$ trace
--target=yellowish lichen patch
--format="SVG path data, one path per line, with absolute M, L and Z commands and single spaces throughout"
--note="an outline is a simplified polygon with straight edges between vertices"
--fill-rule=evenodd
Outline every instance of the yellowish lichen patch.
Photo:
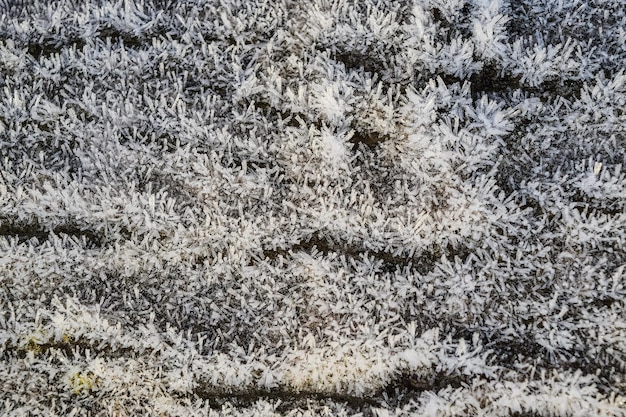
M 23 347 L 23 349 L 36 355 L 40 354 L 42 351 L 42 344 L 35 338 L 29 338 L 27 342 Z
M 27 334 L 22 335 L 18 347 L 19 350 L 36 355 L 41 354 L 44 349 L 45 342 L 46 338 L 43 333 L 40 329 L 35 329 L 34 331 Z
M 69 384 L 71 389 L 73 393 L 77 394 L 90 391 L 96 388 L 97 382 L 97 378 L 93 373 L 89 372 L 77 372 L 71 374 L 69 378 Z

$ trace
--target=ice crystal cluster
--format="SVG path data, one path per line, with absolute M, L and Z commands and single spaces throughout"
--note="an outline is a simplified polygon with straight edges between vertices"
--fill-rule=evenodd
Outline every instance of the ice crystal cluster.
M 142 1 L 0 0 L 0 415 L 5 416 L 352 416 L 626 416 L 626 411 L 626 9 L 623 0 L 148 0 Z

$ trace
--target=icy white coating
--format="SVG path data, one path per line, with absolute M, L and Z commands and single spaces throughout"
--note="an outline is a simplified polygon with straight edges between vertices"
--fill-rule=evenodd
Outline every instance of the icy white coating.
M 626 407 L 626 55 L 626 7 L 622 0 L 358 0 L 206 0 L 86 1 L 0 0 L 0 415 L 5 416 L 518 416 L 626 416 Z

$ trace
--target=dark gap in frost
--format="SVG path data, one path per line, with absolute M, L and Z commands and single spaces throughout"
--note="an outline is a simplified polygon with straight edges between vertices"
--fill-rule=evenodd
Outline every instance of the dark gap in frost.
M 381 143 L 387 140 L 387 138 L 375 132 L 367 132 L 360 130 L 359 131 L 355 130 L 349 142 L 353 144 L 352 149 L 353 152 L 357 150 L 360 144 L 362 144 L 366 147 L 372 149 L 379 145 Z
M 447 43 L 450 43 L 454 35 L 460 35 L 464 38 L 472 38 L 471 26 L 468 25 L 468 21 L 471 16 L 471 9 L 472 7 L 471 2 L 465 2 L 462 8 L 458 14 L 451 14 L 447 15 L 442 10 L 437 7 L 434 7 L 430 9 L 431 16 L 435 22 L 439 23 L 441 28 L 444 29 L 440 35 L 441 39 Z M 445 32 L 445 37 L 441 35 Z M 451 21 L 448 16 L 453 19 Z M 458 15 L 460 19 L 456 19 Z
M 181 146 L 180 141 L 167 132 L 161 133 L 156 135 L 158 135 L 155 139 L 156 144 L 162 145 L 161 150 L 166 153 L 173 153 L 177 151 Z
M 251 406 L 260 400 L 281 400 L 282 406 L 277 406 L 277 411 L 287 411 L 301 403 L 304 405 L 311 400 L 319 402 L 330 401 L 344 404 L 364 415 L 374 415 L 372 408 L 385 407 L 389 402 L 391 398 L 402 398 L 412 394 L 420 394 L 426 391 L 438 391 L 448 387 L 457 388 L 470 385 L 469 376 L 440 372 L 427 380 L 423 380 L 408 373 L 404 373 L 396 377 L 386 386 L 371 395 L 360 397 L 360 396 L 338 393 L 331 393 L 312 391 L 293 391 L 282 389 L 257 390 L 242 392 L 226 392 L 215 389 L 208 389 L 201 387 L 195 389 L 193 394 L 209 403 L 212 408 L 220 408 L 227 403 L 233 403 L 239 407 Z M 391 405 L 400 405 L 400 401 L 396 400 L 397 404 Z
M 584 86 L 584 81 L 580 80 L 564 79 L 555 79 L 546 81 L 535 89 L 530 88 L 526 88 L 526 90 L 538 94 L 542 93 L 542 97 L 546 96 L 552 98 L 559 96 L 571 101 L 578 99 L 580 99 L 581 93 Z
M 217 42 L 225 43 L 228 45 L 233 46 L 237 45 L 237 40 L 232 34 L 224 36 L 225 35 L 219 35 L 211 33 L 206 33 L 201 36 L 203 36 L 203 40 L 208 43 L 219 43 Z
M 0 236 L 17 237 L 20 244 L 34 238 L 41 242 L 48 240 L 49 232 L 45 231 L 34 225 L 29 225 L 25 224 L 23 225 L 9 224 L 3 223 L 0 227 Z
M 88 350 L 91 352 L 104 355 L 108 358 L 125 358 L 132 357 L 132 353 L 142 354 L 144 352 L 128 347 L 124 347 L 112 346 L 102 341 L 99 343 L 82 337 L 76 338 L 71 335 L 63 335 L 63 339 L 58 341 L 48 341 L 43 343 L 39 343 L 33 339 L 29 340 L 26 345 L 20 346 L 16 346 L 10 343 L 6 344 L 4 355 L 12 355 L 20 359 L 26 358 L 29 352 L 37 356 L 49 353 L 52 349 L 63 352 L 69 358 L 74 357 L 74 351 L 84 352 Z
M 308 120 L 308 117 L 302 113 L 285 110 L 280 109 L 268 102 L 265 98 L 258 96 L 254 97 L 254 105 L 262 114 L 265 117 L 269 120 L 276 121 L 280 121 L 284 126 L 291 127 L 301 127 L 305 120 Z M 314 123 L 319 128 L 321 128 L 321 123 Z M 250 104 L 247 102 L 246 106 Z
M 380 73 L 385 67 L 384 63 L 380 62 L 371 56 L 358 51 L 350 50 L 343 50 L 339 51 L 335 51 L 331 56 L 335 59 L 335 61 L 343 63 L 347 70 L 361 70 L 373 74 Z
M 436 8 L 431 9 L 431 12 L 433 19 L 439 22 L 443 22 L 446 21 L 446 20 L 440 9 L 435 7 Z
M 112 43 L 118 43 L 122 42 L 125 47 L 133 48 L 137 48 L 141 47 L 144 43 L 144 39 L 131 33 L 124 32 L 110 25 L 107 25 L 100 29 L 98 36 L 101 39 L 105 40 L 110 37 Z M 145 43 L 148 45 L 148 42 Z
M 440 372 L 425 380 L 408 373 L 404 373 L 396 377 L 388 384 L 376 392 L 367 396 L 359 396 L 339 393 L 310 391 L 298 391 L 281 388 L 238 392 L 227 392 L 212 388 L 198 387 L 193 391 L 193 395 L 206 401 L 213 408 L 221 408 L 225 403 L 230 403 L 240 407 L 248 407 L 261 400 L 280 400 L 282 405 L 277 406 L 277 412 L 288 411 L 301 404 L 304 406 L 311 401 L 321 402 L 330 401 L 344 404 L 365 416 L 374 416 L 373 408 L 405 405 L 411 398 L 415 398 L 427 391 L 436 392 L 449 387 L 454 389 L 470 385 L 470 376 Z
M 367 412 L 373 407 L 382 407 L 382 400 L 379 395 L 367 397 L 361 397 L 338 393 L 329 393 L 310 391 L 293 391 L 277 389 L 248 391 L 244 392 L 226 392 L 198 387 L 193 391 L 193 395 L 204 400 L 214 409 L 221 409 L 224 404 L 229 403 L 234 404 L 239 407 L 244 407 L 251 406 L 260 400 L 266 399 L 273 400 L 281 400 L 282 406 L 278 405 L 277 410 L 278 412 L 291 410 L 295 404 L 301 403 L 304 405 L 311 400 L 320 402 L 329 401 L 342 403 L 361 412 Z
M 591 303 L 592 306 L 600 308 L 611 308 L 613 305 L 622 301 L 622 299 L 615 297 L 604 297 L 600 298 L 594 299 Z
M 65 235 L 85 240 L 88 249 L 93 249 L 102 247 L 105 242 L 105 238 L 94 231 L 82 228 L 72 224 L 66 224 L 58 225 L 48 230 L 39 225 L 37 221 L 27 223 L 4 218 L 0 218 L 0 236 L 17 237 L 20 244 L 28 241 L 34 238 L 42 243 L 50 238 L 50 234 L 54 234 L 58 236 Z
M 601 213 L 610 216 L 617 216 L 624 213 L 624 204 L 621 198 L 616 195 L 615 198 L 607 199 L 603 201 L 587 194 L 578 189 L 572 195 L 569 200 L 570 202 L 576 204 L 573 208 L 579 212 L 583 216 L 588 216 L 594 213 Z
M 521 88 L 520 84 L 521 76 L 513 76 L 502 73 L 501 69 L 497 68 L 495 65 L 486 63 L 483 67 L 482 70 L 472 75 L 469 80 L 471 84 L 470 87 L 473 100 L 479 99 L 484 94 L 491 94 L 493 93 L 500 94 L 512 91 Z
M 376 394 L 376 398 L 380 398 L 381 404 L 387 404 L 393 408 L 401 407 L 416 399 L 425 392 L 437 392 L 447 388 L 457 389 L 471 385 L 471 376 L 460 374 L 453 374 L 440 371 L 426 379 L 417 377 L 410 373 L 406 372 L 399 375 L 378 393 Z
M 469 81 L 471 94 L 473 100 L 478 100 L 484 95 L 501 97 L 518 90 L 528 94 L 532 97 L 536 97 L 544 101 L 558 97 L 562 97 L 570 101 L 578 99 L 585 83 L 581 80 L 563 79 L 557 79 L 547 80 L 537 86 L 533 87 L 522 84 L 522 76 L 510 74 L 498 67 L 496 63 L 492 62 L 484 62 L 483 68 L 479 71 L 466 78 L 460 78 L 451 74 L 441 73 L 432 74 L 431 78 L 439 76 L 447 86 L 457 83 L 462 85 L 465 81 Z
M 39 41 L 29 42 L 27 46 L 27 53 L 36 59 L 40 59 L 42 57 L 47 58 L 54 54 L 60 54 L 63 49 L 75 46 L 77 50 L 81 49 L 87 44 L 84 40 L 80 38 L 61 39 L 57 40 L 50 38 L 45 38 Z
M 33 42 L 28 44 L 27 52 L 32 56 L 37 59 L 41 57 L 48 57 L 53 54 L 60 53 L 61 49 L 60 47 L 56 45 L 51 43 L 47 43 L 46 40 L 38 43 Z
M 492 361 L 497 364 L 507 367 L 517 362 L 520 356 L 525 359 L 534 358 L 544 362 L 546 354 L 545 348 L 535 342 L 530 337 L 526 337 L 515 341 L 499 339 L 491 341 L 487 340 L 485 344 L 485 349 L 489 349 L 493 351 Z
M 104 237 L 99 235 L 95 232 L 91 230 L 78 227 L 74 225 L 68 224 L 56 226 L 51 231 L 58 236 L 63 234 L 80 238 L 83 237 L 85 238 L 90 248 L 98 248 L 103 246 L 105 241 Z
M 451 22 L 446 19 L 444 15 L 440 9 L 435 7 L 430 10 L 431 15 L 434 22 L 440 24 L 437 33 L 437 40 L 444 43 L 448 44 L 451 42 L 453 29 L 458 30 L 460 29 L 460 26 L 454 28 L 451 23 Z
M 448 86 L 457 83 L 462 85 L 465 81 L 470 81 L 470 88 L 472 99 L 479 100 L 483 94 L 490 95 L 500 95 L 511 92 L 518 89 L 527 90 L 529 89 L 520 85 L 521 76 L 515 76 L 504 74 L 493 64 L 486 63 L 481 70 L 473 74 L 468 78 L 460 78 L 450 74 L 443 73 L 433 74 L 432 77 L 441 77 L 447 87 Z
M 290 252 L 309 251 L 317 250 L 325 254 L 336 253 L 344 255 L 351 258 L 357 258 L 362 255 L 368 256 L 383 262 L 382 270 L 385 272 L 391 272 L 408 268 L 419 271 L 422 275 L 433 271 L 439 259 L 444 255 L 451 258 L 459 257 L 464 263 L 471 253 L 467 248 L 462 247 L 456 248 L 451 245 L 447 245 L 443 247 L 436 245 L 421 253 L 420 255 L 411 257 L 407 256 L 395 255 L 389 252 L 372 250 L 361 246 L 340 241 L 336 243 L 329 238 L 323 236 L 319 233 L 314 233 L 311 237 L 285 249 L 267 249 L 263 251 L 263 257 L 272 260 L 280 256 L 288 258 Z
M 208 83 L 194 78 L 189 78 L 183 86 L 183 91 L 188 94 L 194 95 L 198 94 L 203 95 L 206 90 L 210 88 Z

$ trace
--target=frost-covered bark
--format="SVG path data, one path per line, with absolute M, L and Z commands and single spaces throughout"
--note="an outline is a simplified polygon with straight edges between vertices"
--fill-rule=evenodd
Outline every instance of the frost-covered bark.
M 622 0 L 558 1 L 419 0 L 405 1 L 247 0 L 42 2 L 0 0 L 0 414 L 9 415 L 319 415 L 625 416 L 626 404 L 626 176 L 622 169 L 626 161 L 626 11 Z

